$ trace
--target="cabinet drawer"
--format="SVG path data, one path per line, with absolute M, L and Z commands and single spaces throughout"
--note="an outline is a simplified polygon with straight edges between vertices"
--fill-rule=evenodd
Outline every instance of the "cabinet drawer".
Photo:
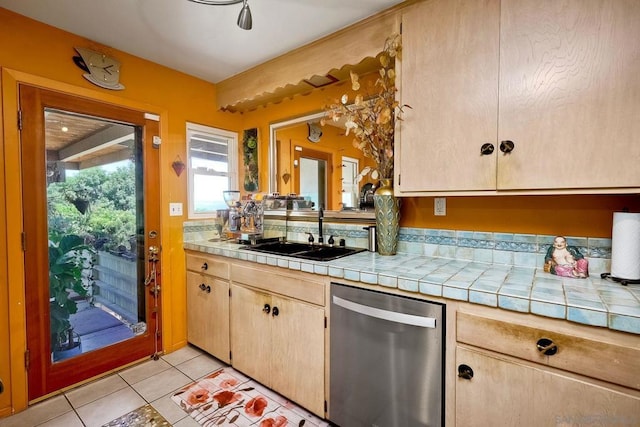
M 594 378 L 640 390 L 640 378 L 637 374 L 640 370 L 640 344 L 626 345 L 600 341 L 591 338 L 527 326 L 483 317 L 466 313 L 457 312 L 457 341 L 496 352 L 501 353 Z M 545 345 L 555 345 L 558 349 L 554 355 L 546 355 L 539 349 L 537 343 L 542 339 L 550 340 Z
M 307 280 L 303 277 L 304 273 L 298 273 L 299 276 L 279 274 L 271 270 L 253 268 L 241 265 L 233 264 L 231 268 L 231 281 L 248 285 L 271 292 L 314 304 L 324 306 L 325 300 L 324 294 L 325 288 L 324 283 Z
M 229 264 L 226 262 L 220 261 L 207 256 L 191 254 L 187 254 L 186 259 L 186 269 L 196 272 L 228 280 L 229 278 Z

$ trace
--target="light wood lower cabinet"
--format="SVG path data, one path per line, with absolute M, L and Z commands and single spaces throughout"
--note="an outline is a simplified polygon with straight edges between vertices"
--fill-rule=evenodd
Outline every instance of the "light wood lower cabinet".
M 253 378 L 320 416 L 324 417 L 324 308 L 271 293 L 235 284 L 231 284 L 231 342 L 233 366 Z
M 282 271 L 277 268 L 239 262 L 228 261 L 224 258 L 187 251 L 187 330 L 188 341 L 319 416 L 325 417 L 325 285 L 323 280 L 306 273 Z
M 640 424 L 640 397 L 629 394 L 597 384 L 585 378 L 559 374 L 546 369 L 504 359 L 498 354 L 458 346 L 456 350 L 457 366 L 466 365 L 473 369 L 473 378 L 465 379 L 458 377 L 456 387 L 456 427 L 476 426 L 516 426 L 635 425 Z
M 578 326 L 563 333 L 552 329 L 458 312 L 456 322 L 456 340 L 455 357 L 458 374 L 455 387 L 456 427 L 497 425 L 507 426 L 640 425 L 640 382 L 638 377 L 640 358 L 640 347 L 633 337 L 622 334 L 617 342 L 608 342 L 588 333 L 594 332 Z
M 225 362 L 230 364 L 229 315 L 229 263 L 211 257 L 187 254 L 187 338 L 189 342 Z
M 230 349 L 229 336 L 229 282 L 208 276 L 187 272 L 187 322 L 188 328 L 187 333 L 188 341 L 226 363 L 230 362 L 229 353 Z

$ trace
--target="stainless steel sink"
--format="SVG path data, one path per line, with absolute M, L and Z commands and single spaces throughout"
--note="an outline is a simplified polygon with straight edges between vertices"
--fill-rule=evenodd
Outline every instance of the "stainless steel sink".
M 253 246 L 247 246 L 243 249 L 258 252 L 279 255 L 284 255 L 303 259 L 321 261 L 327 261 L 336 259 L 353 254 L 364 251 L 364 249 L 356 248 L 350 248 L 338 246 L 312 246 L 308 244 L 292 242 L 270 242 L 268 243 L 260 244 Z

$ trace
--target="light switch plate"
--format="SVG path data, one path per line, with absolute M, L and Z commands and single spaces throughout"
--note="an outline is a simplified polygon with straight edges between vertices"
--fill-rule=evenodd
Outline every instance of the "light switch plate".
M 183 214 L 183 204 L 181 203 L 170 203 L 170 216 L 182 216 Z
M 446 198 L 434 198 L 434 215 L 437 216 L 446 216 Z

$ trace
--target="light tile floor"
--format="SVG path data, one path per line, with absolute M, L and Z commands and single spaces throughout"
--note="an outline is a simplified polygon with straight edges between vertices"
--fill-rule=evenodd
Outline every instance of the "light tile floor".
M 149 360 L 111 375 L 65 392 L 30 407 L 26 410 L 15 415 L 0 419 L 0 427 L 33 427 L 37 426 L 50 427 L 98 427 L 135 409 L 149 403 L 171 424 L 176 427 L 199 426 L 196 422 L 176 405 L 171 399 L 173 392 L 221 367 L 226 365 L 196 348 L 188 346 L 164 356 L 157 361 Z

